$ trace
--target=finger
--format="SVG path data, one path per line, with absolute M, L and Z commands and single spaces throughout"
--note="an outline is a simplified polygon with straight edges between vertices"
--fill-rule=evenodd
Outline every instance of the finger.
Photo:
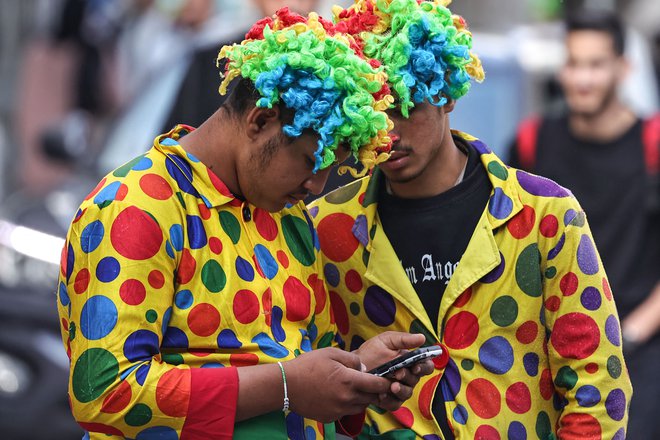
M 413 373 L 410 369 L 405 368 L 395 372 L 393 377 L 396 381 L 409 386 L 413 387 L 419 382 L 420 376 Z M 418 366 L 414 366 L 413 369 L 417 367 Z
M 391 384 L 390 390 L 391 394 L 395 396 L 398 400 L 403 401 L 407 400 L 411 397 L 413 392 L 413 388 L 402 384 L 398 382 L 395 382 Z
M 350 352 L 346 352 L 342 350 L 334 348 L 325 348 L 321 350 L 331 350 L 330 357 L 340 363 L 349 368 L 354 370 L 361 371 L 363 365 L 358 355 L 354 353 Z
M 383 334 L 385 344 L 391 349 L 393 350 L 410 349 L 420 347 L 425 341 L 425 336 L 421 334 L 415 334 L 400 332 L 394 332 L 390 331 Z
M 372 374 L 353 371 L 348 371 L 351 375 L 351 379 L 355 390 L 362 393 L 375 394 L 384 393 L 389 391 L 391 381 L 385 378 L 379 377 Z
M 419 377 L 425 376 L 431 374 L 435 370 L 435 366 L 432 360 L 427 359 L 414 365 L 411 372 L 415 375 Z

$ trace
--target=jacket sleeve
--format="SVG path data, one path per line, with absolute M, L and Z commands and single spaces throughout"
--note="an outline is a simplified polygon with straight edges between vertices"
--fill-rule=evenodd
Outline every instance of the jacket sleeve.
M 541 394 L 545 399 L 554 398 L 555 404 L 563 408 L 558 427 L 558 438 L 562 440 L 607 438 L 624 439 L 632 388 L 623 357 L 619 321 L 612 293 L 584 213 L 575 199 L 571 199 L 573 206 L 567 210 L 563 219 L 565 227 L 558 241 L 540 257 L 546 261 L 544 279 L 544 306 L 540 315 L 549 335 L 547 347 L 551 370 L 543 373 L 541 380 Z
M 59 282 L 58 309 L 61 322 L 63 339 L 70 361 L 69 396 L 73 415 L 84 430 L 129 438 L 152 437 L 191 439 L 213 438 L 228 439 L 232 437 L 238 390 L 238 376 L 235 368 L 192 368 L 177 361 L 177 354 L 163 354 L 161 348 L 172 310 L 179 259 L 160 220 L 138 207 L 115 201 L 107 206 L 89 205 L 74 219 L 63 250 Z M 184 333 L 170 337 L 186 338 Z

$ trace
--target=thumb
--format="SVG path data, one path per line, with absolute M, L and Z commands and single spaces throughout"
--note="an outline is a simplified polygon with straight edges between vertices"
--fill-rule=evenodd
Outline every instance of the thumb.
M 416 348 L 420 346 L 424 343 L 426 339 L 423 334 L 415 334 L 400 332 L 387 332 L 382 336 L 385 336 L 384 341 L 387 346 L 392 350 L 411 349 Z

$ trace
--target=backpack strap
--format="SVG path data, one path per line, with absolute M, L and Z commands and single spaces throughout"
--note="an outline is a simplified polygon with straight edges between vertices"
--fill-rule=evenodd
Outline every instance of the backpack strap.
M 642 138 L 644 149 L 644 156 L 647 174 L 651 176 L 656 176 L 660 174 L 660 113 L 657 113 L 644 121 L 643 126 Z
M 534 170 L 536 161 L 536 152 L 538 132 L 541 121 L 541 117 L 533 117 L 526 119 L 520 124 L 516 137 L 516 145 L 519 161 L 522 169 L 529 171 Z

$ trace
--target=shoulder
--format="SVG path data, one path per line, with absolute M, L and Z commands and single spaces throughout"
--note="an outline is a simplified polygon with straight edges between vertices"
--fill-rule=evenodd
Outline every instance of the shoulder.
M 370 181 L 370 175 L 350 183 L 337 189 L 314 201 L 309 204 L 308 208 L 314 219 L 315 224 L 323 218 L 336 213 L 354 214 L 362 210 L 362 203 L 364 199 L 366 190 Z

